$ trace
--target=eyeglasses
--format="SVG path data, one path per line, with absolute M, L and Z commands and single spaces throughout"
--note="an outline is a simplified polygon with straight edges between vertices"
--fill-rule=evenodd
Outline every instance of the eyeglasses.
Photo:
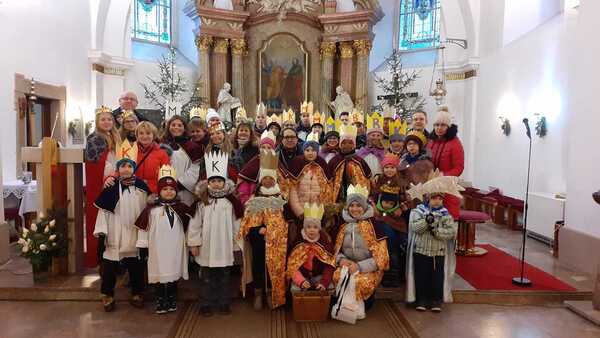
M 283 138 L 287 140 L 292 140 L 297 138 L 297 136 L 284 136 Z

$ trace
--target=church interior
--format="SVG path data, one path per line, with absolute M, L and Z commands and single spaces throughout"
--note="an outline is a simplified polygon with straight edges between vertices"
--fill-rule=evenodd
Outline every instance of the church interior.
M 600 337 L 600 153 L 593 144 L 600 144 L 600 109 L 594 98 L 600 90 L 595 68 L 600 57 L 600 45 L 590 38 L 600 31 L 600 1 L 589 0 L 62 0 L 0 0 L 0 45 L 4 45 L 0 73 L 0 176 L 3 181 L 0 220 L 0 337 L 336 337 Z M 111 312 L 106 308 L 103 277 L 95 256 L 98 221 L 89 217 L 97 196 L 111 187 L 102 172 L 94 184 L 89 147 L 102 112 L 126 128 L 126 109 L 142 125 L 148 121 L 156 139 L 169 133 L 173 116 L 204 120 L 204 133 L 213 134 L 210 114 L 215 114 L 237 148 L 240 118 L 257 128 L 259 116 L 266 117 L 266 132 L 277 123 L 279 133 L 270 148 L 284 149 L 289 121 L 304 150 L 314 144 L 324 149 L 332 131 L 337 136 L 341 155 L 347 116 L 352 122 L 354 142 L 360 157 L 355 121 L 370 131 L 378 128 L 389 147 L 384 158 L 368 152 L 364 161 L 373 174 L 384 175 L 394 133 L 401 133 L 405 152 L 418 122 L 415 116 L 424 116 L 424 130 L 434 136 L 419 144 L 431 150 L 437 173 L 455 178 L 461 194 L 456 216 L 446 204 L 456 228 L 444 262 L 449 298 L 440 311 L 417 311 L 409 300 L 416 287 L 408 282 L 409 260 L 398 262 L 397 281 L 374 285 L 365 318 L 350 325 L 331 311 L 341 302 L 337 285 L 333 291 L 306 291 L 308 302 L 288 291 L 286 305 L 258 310 L 251 297 L 261 289 L 239 290 L 247 269 L 238 250 L 231 272 L 231 283 L 219 286 L 232 292 L 231 310 L 208 317 L 201 301 L 204 265 L 184 248 L 190 279 L 178 281 L 178 310 L 159 316 L 154 311 L 153 292 L 148 286 L 139 310 L 130 300 L 128 289 L 134 282 L 119 264 Z M 461 144 L 460 171 L 452 175 L 436 165 L 435 134 L 444 122 Z M 275 179 L 298 185 L 305 169 L 282 174 L 275 158 Z M 243 157 L 236 173 L 238 188 L 252 160 Z M 260 157 L 260 178 L 255 171 L 254 183 L 263 179 L 263 152 L 256 149 L 256 168 Z M 314 319 L 311 313 L 325 298 L 325 318 Z M 336 194 L 337 171 L 322 170 Z M 300 137 L 304 114 L 310 115 L 309 129 Z M 212 181 L 208 163 L 196 174 Z M 307 210 L 296 218 L 296 226 L 306 227 Z M 414 208 L 406 214 L 405 227 L 412 229 Z M 342 219 L 341 206 L 327 224 Z M 311 142 L 315 124 L 324 132 Z M 197 192 L 178 180 L 175 188 Z M 43 238 L 46 242 L 36 252 L 32 245 Z M 322 160 L 328 170 L 337 157 Z M 330 212 L 327 204 L 318 216 L 327 218 Z M 273 271 L 264 271 L 275 289 Z M 255 136 L 261 150 L 265 133 Z M 134 132 L 141 143 L 142 132 Z

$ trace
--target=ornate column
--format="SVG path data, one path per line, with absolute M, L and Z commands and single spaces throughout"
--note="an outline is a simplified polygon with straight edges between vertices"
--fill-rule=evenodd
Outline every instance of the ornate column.
M 196 44 L 199 52 L 199 77 L 198 82 L 200 89 L 200 96 L 208 102 L 211 98 L 210 77 L 210 48 L 214 42 L 213 37 L 209 36 L 197 36 L 196 40 Z
M 321 65 L 321 95 L 320 106 L 319 110 L 323 113 L 329 111 L 328 104 L 332 99 L 333 75 L 333 61 L 336 51 L 336 46 L 335 42 L 322 42 L 320 47 Z
M 366 112 L 368 107 L 368 74 L 369 56 L 372 45 L 371 40 L 354 40 L 353 45 L 356 51 L 357 58 L 356 77 L 355 105 L 358 109 Z
M 247 49 L 247 45 L 245 39 L 233 39 L 231 42 L 232 64 L 232 95 L 239 98 L 243 105 L 244 101 L 243 78 L 244 73 L 243 70 L 243 57 Z
M 218 94 L 224 83 L 228 81 L 227 70 L 228 72 L 228 55 L 229 39 L 225 38 L 217 38 L 214 47 L 212 57 L 212 64 L 211 62 L 212 70 L 211 95 L 211 105 L 215 108 L 217 108 L 217 100 Z
M 353 80 L 353 59 L 354 51 L 352 46 L 352 42 L 341 42 L 339 47 L 340 49 L 340 84 L 350 95 L 354 101 Z

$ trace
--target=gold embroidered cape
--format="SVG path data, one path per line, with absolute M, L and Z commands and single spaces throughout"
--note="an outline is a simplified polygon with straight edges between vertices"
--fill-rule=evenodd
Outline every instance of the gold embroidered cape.
M 346 168 L 346 174 L 349 179 L 348 184 L 357 185 L 357 184 L 367 188 L 370 192 L 370 180 L 365 174 L 360 164 L 355 161 L 349 160 L 344 160 L 347 162 L 345 167 L 342 163 L 336 168 L 333 179 L 333 200 L 339 197 L 340 189 L 344 189 L 342 182 L 343 182 L 344 172 L 343 168 Z
M 323 263 L 335 267 L 335 257 L 321 245 L 318 243 L 310 243 L 302 242 L 295 246 L 288 258 L 287 269 L 287 278 L 292 279 L 295 272 L 299 270 L 306 260 L 310 251 L 314 252 L 317 259 Z
M 363 220 L 358 222 L 357 228 L 360 234 L 367 245 L 378 267 L 377 271 L 365 273 L 358 273 L 356 283 L 356 295 L 357 299 L 367 300 L 374 292 L 376 287 L 380 284 L 385 270 L 389 270 L 389 257 L 386 240 L 385 238 L 377 239 L 374 228 L 371 222 L 367 220 Z M 340 228 L 336 239 L 335 248 L 335 257 L 340 252 L 344 239 L 344 231 L 347 224 L 343 224 Z M 337 284 L 340 278 L 341 271 L 341 267 L 337 267 L 332 280 Z

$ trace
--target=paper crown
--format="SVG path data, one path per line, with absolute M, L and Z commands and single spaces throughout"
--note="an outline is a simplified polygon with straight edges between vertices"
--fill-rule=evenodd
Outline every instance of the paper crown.
M 313 114 L 314 106 L 312 102 L 310 102 L 304 101 L 301 106 L 301 113 L 307 113 L 310 115 L 312 115 Z
M 190 120 L 194 118 L 199 118 L 203 120 L 205 120 L 207 113 L 208 109 L 199 107 L 195 107 L 191 109 L 189 114 Z
M 271 116 L 267 117 L 267 125 L 270 125 L 271 123 L 275 123 L 279 125 L 280 126 L 282 125 L 282 121 L 281 116 L 280 116 L 276 114 L 272 114 Z
M 412 199 L 416 199 L 423 200 L 423 196 L 427 196 L 435 194 L 448 194 L 453 195 L 459 198 L 462 198 L 460 191 L 466 190 L 458 184 L 459 178 L 454 176 L 443 176 L 437 169 L 430 174 L 428 181 L 415 185 L 411 184 L 411 188 L 407 192 Z
M 264 139 L 268 139 L 272 141 L 274 145 L 275 143 L 276 145 L 276 137 L 274 133 L 272 131 L 268 130 L 264 130 L 262 134 L 261 135 L 261 144 Z
M 389 184 L 385 184 L 380 187 L 380 192 L 385 193 L 398 194 L 400 190 L 400 187 L 396 186 L 388 185 Z
M 355 108 L 350 115 L 351 122 L 354 124 L 355 123 L 364 123 L 364 114 Z
M 339 127 L 340 140 L 347 139 L 351 139 L 355 140 L 357 135 L 357 127 L 353 125 L 347 125 L 341 124 Z
M 121 115 L 123 120 L 124 120 L 129 117 L 134 116 L 137 120 L 137 117 L 133 111 L 131 110 L 124 110 Z
M 270 177 L 277 180 L 278 163 L 278 156 L 274 150 L 266 150 L 262 149 L 260 153 L 259 159 L 260 163 L 259 176 L 259 183 L 265 177 Z
M 383 131 L 384 121 L 383 117 L 377 112 L 373 112 L 371 115 L 367 115 L 367 130 L 376 130 Z
M 323 204 L 319 204 L 313 203 L 314 204 L 305 203 L 304 206 L 304 219 L 312 219 L 321 220 L 323 216 L 324 212 L 324 208 Z
M 211 133 L 219 131 L 225 131 L 225 125 L 220 121 L 212 121 L 208 127 L 209 133 Z
M 243 107 L 239 107 L 236 111 L 235 120 L 237 120 L 241 119 L 245 120 L 247 119 L 247 115 L 246 111 Z
M 354 195 L 352 194 L 357 194 L 363 196 L 364 198 L 368 198 L 369 193 L 367 188 L 360 185 L 359 184 L 355 185 L 350 184 L 347 190 L 347 196 Z
M 314 131 L 313 131 L 307 135 L 305 142 L 313 141 L 314 142 L 319 143 L 319 133 Z
M 392 118 L 392 120 L 395 116 L 395 109 L 386 103 L 383 106 L 383 118 Z
M 407 122 L 403 121 L 399 118 L 389 124 L 388 131 L 388 136 L 397 135 L 406 135 L 407 130 L 408 126 Z
M 227 176 L 228 154 L 220 151 L 212 151 L 214 152 L 205 153 L 204 159 L 205 163 L 206 175 L 207 179 L 215 177 L 220 177 L 226 180 Z
M 267 109 L 265 105 L 262 102 L 258 104 L 256 110 L 256 114 L 259 115 L 259 114 L 266 115 L 267 113 Z
M 311 125 L 317 124 L 323 124 L 323 118 L 319 111 L 315 111 L 315 112 L 311 114 Z
M 408 139 L 413 137 L 419 139 L 424 147 L 425 144 L 427 144 L 427 139 L 423 132 L 415 130 L 411 130 L 406 136 L 406 142 L 408 142 Z
M 325 128 L 325 132 L 329 132 L 334 131 L 338 128 L 336 128 L 336 123 L 339 121 L 334 120 L 332 116 L 329 116 L 326 121 Z
M 112 115 L 112 110 L 109 108 L 103 105 L 102 106 L 96 109 L 95 112 L 96 115 L 104 113 L 111 113 Z
M 167 177 L 169 178 L 176 179 L 176 172 L 174 168 L 170 165 L 166 164 L 160 167 L 158 175 L 158 179 L 160 180 Z
M 125 158 L 130 159 L 137 162 L 137 158 L 138 148 L 136 144 L 137 143 L 130 143 L 129 140 L 125 139 L 120 145 L 117 151 L 116 157 L 118 160 L 121 159 Z
M 296 119 L 294 111 L 290 108 L 288 110 L 283 112 L 282 122 L 283 121 L 284 123 L 290 121 L 294 123 L 296 122 Z

